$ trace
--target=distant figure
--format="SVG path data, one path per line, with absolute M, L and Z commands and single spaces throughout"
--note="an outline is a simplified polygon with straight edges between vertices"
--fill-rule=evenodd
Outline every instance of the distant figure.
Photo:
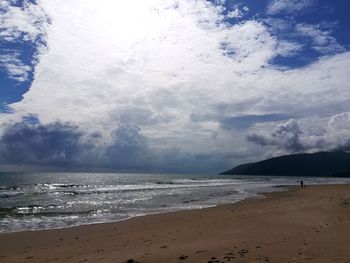
M 304 188 L 304 183 L 302 179 L 300 182 L 301 189 L 302 188 Z

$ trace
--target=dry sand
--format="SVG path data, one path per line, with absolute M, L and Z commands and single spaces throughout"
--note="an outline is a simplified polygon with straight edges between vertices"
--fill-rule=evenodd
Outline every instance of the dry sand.
M 217 262 L 350 262 L 350 185 L 326 185 L 308 187 L 303 189 L 295 188 L 287 192 L 267 194 L 267 198 L 247 200 L 239 203 L 212 208 L 138 217 L 123 222 L 75 227 L 67 229 L 0 234 L 0 262 L 113 262 Z

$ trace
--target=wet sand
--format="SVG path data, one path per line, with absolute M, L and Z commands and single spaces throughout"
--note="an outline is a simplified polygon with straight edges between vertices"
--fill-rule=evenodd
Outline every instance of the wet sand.
M 167 262 L 268 262 L 335 262 L 350 263 L 350 185 L 327 185 L 302 188 L 296 187 L 287 192 L 267 194 L 264 199 L 252 199 L 233 204 L 204 209 L 145 216 L 131 219 L 122 222 L 75 227 L 66 229 L 0 234 L 0 262 L 114 262 Z

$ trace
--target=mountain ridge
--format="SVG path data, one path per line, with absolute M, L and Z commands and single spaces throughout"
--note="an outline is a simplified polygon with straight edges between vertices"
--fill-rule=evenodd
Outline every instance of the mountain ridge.
M 225 175 L 253 175 L 298 176 L 316 176 L 339 177 L 350 177 L 350 153 L 338 151 L 336 152 L 327 152 L 307 153 L 303 153 L 281 156 L 268 159 L 257 162 L 239 165 L 229 170 L 219 173 Z

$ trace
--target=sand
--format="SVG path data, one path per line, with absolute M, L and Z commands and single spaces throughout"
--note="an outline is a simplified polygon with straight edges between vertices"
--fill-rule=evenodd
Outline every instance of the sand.
M 0 262 L 114 262 L 216 262 L 350 262 L 350 185 L 326 185 L 322 186 L 312 186 L 302 189 L 295 187 L 287 192 L 267 194 L 266 198 L 246 200 L 238 203 L 211 208 L 137 217 L 123 222 L 75 227 L 66 229 L 0 234 Z

